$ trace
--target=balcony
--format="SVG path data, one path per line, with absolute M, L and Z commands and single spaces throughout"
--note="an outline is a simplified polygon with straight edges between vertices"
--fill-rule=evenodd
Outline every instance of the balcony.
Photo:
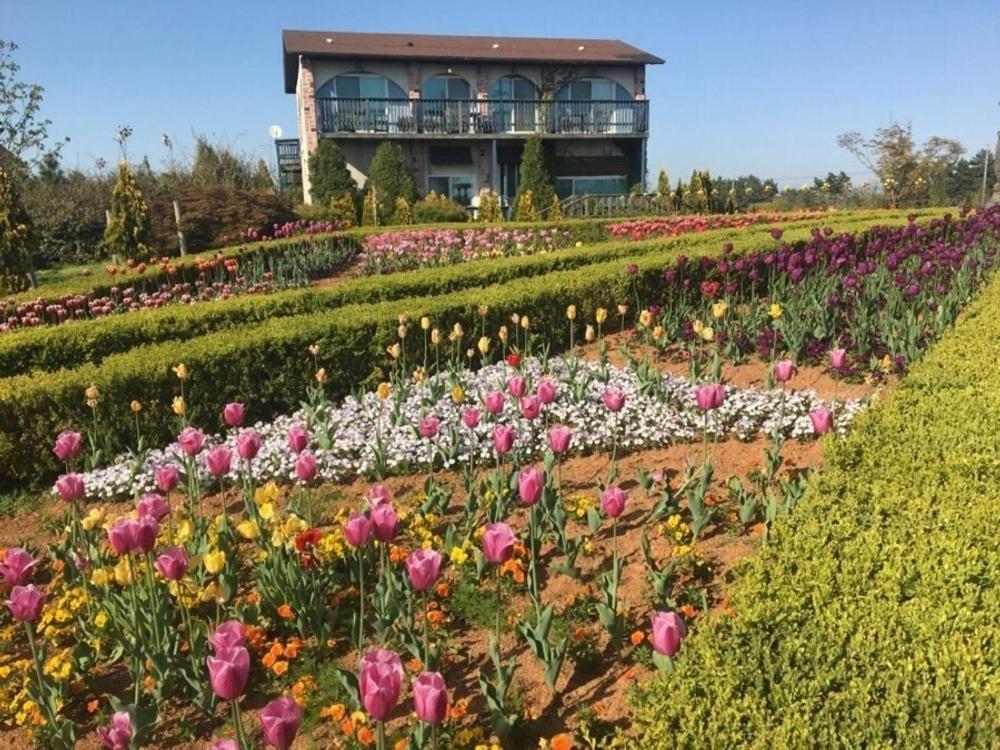
M 504 100 L 484 99 L 462 100 L 317 98 L 316 103 L 319 133 L 341 135 L 470 136 L 525 135 L 529 134 L 587 136 L 645 136 L 648 132 L 648 101 L 610 101 Z

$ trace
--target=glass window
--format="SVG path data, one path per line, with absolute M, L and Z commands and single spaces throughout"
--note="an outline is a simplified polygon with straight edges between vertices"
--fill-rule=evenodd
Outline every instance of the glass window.
M 506 76 L 496 80 L 491 88 L 491 96 L 495 99 L 522 100 L 533 100 L 537 98 L 535 86 L 528 80 L 520 76 Z
M 451 100 L 471 98 L 471 88 L 467 81 L 457 76 L 447 75 L 437 75 L 424 82 L 422 93 L 422 97 L 426 99 L 447 99 Z
M 360 78 L 356 76 L 338 76 L 335 81 L 335 96 L 342 98 L 360 98 L 361 94 L 360 83 Z
M 591 78 L 572 81 L 558 90 L 555 99 L 562 101 L 572 100 L 577 101 L 629 101 L 633 99 L 624 87 L 613 81 L 601 78 Z
M 439 195 L 449 195 L 449 178 L 445 176 L 430 176 L 428 179 L 428 186 L 429 192 L 433 192 Z
M 596 177 L 559 177 L 556 181 L 556 191 L 560 198 L 565 198 L 571 195 L 623 195 L 627 193 L 627 184 L 625 176 L 598 176 Z
M 428 176 L 428 190 L 450 198 L 464 206 L 470 205 L 474 192 L 474 178 L 469 175 L 456 175 L 452 176 Z

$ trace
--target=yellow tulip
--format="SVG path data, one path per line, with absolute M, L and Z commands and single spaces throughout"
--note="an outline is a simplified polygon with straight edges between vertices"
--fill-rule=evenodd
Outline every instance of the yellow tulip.
M 399 339 L 405 339 L 407 332 L 407 326 L 402 324 L 398 326 L 397 333 Z
M 208 573 L 214 575 L 222 571 L 225 565 L 226 559 L 225 551 L 220 550 L 216 550 L 205 555 L 203 559 L 203 565 Z
M 133 400 L 130 404 L 130 409 L 131 407 L 132 412 L 137 413 L 141 412 L 142 406 L 141 402 L 137 400 Z
M 401 347 L 397 342 L 386 348 L 387 353 L 394 359 L 398 359 L 401 354 Z
M 464 400 L 464 390 L 460 385 L 456 385 L 452 390 L 451 394 L 453 402 L 457 404 L 460 403 Z
M 781 316 L 783 311 L 781 305 L 777 303 L 772 303 L 769 308 L 769 316 L 774 320 L 778 320 Z
M 179 416 L 183 416 L 186 411 L 186 406 L 184 398 L 181 396 L 176 396 L 172 402 L 172 409 L 175 414 Z
M 479 339 L 478 344 L 478 348 L 481 354 L 485 355 L 489 352 L 490 342 L 489 337 L 484 336 Z
M 498 337 L 502 343 L 506 344 L 509 337 L 508 329 L 506 325 L 501 326 L 498 332 Z
M 246 539 L 255 539 L 259 537 L 260 533 L 260 529 L 256 521 L 250 519 L 239 523 L 236 527 L 238 533 Z
M 571 304 L 567 307 L 566 316 L 568 320 L 575 320 L 577 316 L 577 310 L 576 305 Z
M 588 323 L 585 330 L 585 339 L 588 343 L 594 341 L 596 336 L 594 327 Z
M 645 327 L 649 326 L 652 320 L 651 314 L 648 310 L 644 310 L 640 313 L 639 320 L 640 324 Z
M 424 316 L 420 318 L 420 323 L 422 330 L 427 331 L 431 328 L 431 320 L 428 316 Z
M 316 381 L 320 384 L 326 384 L 328 377 L 325 368 L 321 368 L 316 372 L 315 377 Z
M 595 315 L 595 319 L 598 324 L 602 326 L 605 321 L 606 322 L 608 313 L 607 309 L 603 308 L 597 308 Z
M 390 383 L 383 381 L 377 386 L 376 393 L 378 398 L 384 401 L 388 399 L 390 394 Z
M 442 340 L 442 335 L 439 329 L 435 328 L 431 331 L 431 340 L 432 344 L 436 346 L 440 344 Z
M 274 517 L 275 511 L 273 503 L 269 502 L 264 502 L 259 509 L 259 514 L 262 519 L 266 521 L 271 521 Z
M 710 326 L 704 326 L 700 334 L 702 338 L 705 342 L 710 342 L 714 341 L 714 329 Z
M 172 368 L 173 371 L 179 380 L 186 380 L 189 375 L 189 371 L 184 363 L 181 363 L 176 366 Z
M 728 309 L 727 303 L 723 301 L 720 301 L 712 304 L 712 314 L 714 319 L 718 320 L 722 318 L 726 313 Z
M 133 580 L 132 571 L 128 558 L 123 556 L 115 566 L 113 570 L 114 579 L 117 584 L 124 587 L 131 584 Z

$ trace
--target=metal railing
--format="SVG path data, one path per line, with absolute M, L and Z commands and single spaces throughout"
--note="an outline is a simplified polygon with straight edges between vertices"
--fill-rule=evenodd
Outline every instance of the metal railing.
M 484 99 L 453 100 L 413 99 L 374 99 L 317 97 L 316 104 L 319 131 L 325 134 L 340 133 L 464 135 L 475 134 L 519 134 L 524 133 L 590 135 L 632 135 L 648 133 L 648 101 L 544 100 L 506 100 Z

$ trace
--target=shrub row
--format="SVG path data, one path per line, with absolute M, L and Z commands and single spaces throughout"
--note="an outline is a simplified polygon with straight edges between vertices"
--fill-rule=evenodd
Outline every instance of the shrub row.
M 264 418 L 297 406 L 314 374 L 306 349 L 313 342 L 320 345 L 319 364 L 327 369 L 334 396 L 342 396 L 359 383 L 379 378 L 388 359 L 384 348 L 395 339 L 399 314 L 415 318 L 426 314 L 445 329 L 460 321 L 467 331 L 476 331 L 483 322 L 477 312 L 481 304 L 489 306 L 485 327 L 492 335 L 514 310 L 531 317 L 535 330 L 543 331 L 554 349 L 564 343 L 566 304 L 577 304 L 582 317 L 591 315 L 598 306 L 610 307 L 631 298 L 630 283 L 620 257 L 616 259 L 460 291 L 372 303 L 350 304 L 332 310 L 270 319 L 263 322 L 188 339 L 142 346 L 72 370 L 20 375 L 0 381 L 0 489 L 42 482 L 58 469 L 50 448 L 56 433 L 70 426 L 86 430 L 92 419 L 83 392 L 93 383 L 103 395 L 99 409 L 102 432 L 119 440 L 116 449 L 135 429 L 129 404 L 134 398 L 143 404 L 143 429 L 155 443 L 167 441 L 177 425 L 169 406 L 179 387 L 169 369 L 183 360 L 192 372 L 189 384 L 194 420 L 209 429 L 218 429 L 221 405 L 233 399 L 250 403 L 253 418 Z M 662 274 L 683 253 L 692 258 L 719 253 L 721 247 L 715 242 L 692 248 L 678 245 L 630 258 L 639 268 L 634 280 L 644 298 L 651 299 L 662 290 Z M 464 346 L 475 345 L 471 334 Z
M 814 480 L 794 515 L 776 527 L 776 539 L 750 561 L 731 595 L 732 614 L 710 617 L 683 646 L 673 673 L 661 673 L 638 693 L 636 704 L 640 747 L 715 748 L 995 748 L 1000 731 L 1000 651 L 997 647 L 997 624 L 1000 619 L 1000 446 L 1000 384 L 995 375 L 1000 356 L 1000 278 L 993 279 L 956 324 L 886 399 L 856 422 L 848 439 L 825 444 L 827 470 Z
M 140 346 L 172 340 L 188 339 L 215 331 L 261 322 L 268 319 L 334 309 L 342 305 L 436 295 L 621 258 L 635 258 L 670 248 L 690 252 L 707 246 L 716 252 L 725 242 L 735 242 L 742 252 L 773 245 L 769 226 L 730 229 L 629 243 L 614 241 L 530 256 L 479 260 L 447 267 L 346 280 L 333 287 L 301 289 L 185 306 L 175 305 L 140 312 L 22 330 L 0 336 L 0 374 L 7 376 L 33 371 L 71 368 Z M 855 231 L 871 225 L 872 214 L 836 214 L 821 224 L 839 231 Z M 805 240 L 814 223 L 804 223 L 785 230 L 785 241 Z M 901 213 L 882 213 L 877 216 L 882 225 L 906 221 Z

